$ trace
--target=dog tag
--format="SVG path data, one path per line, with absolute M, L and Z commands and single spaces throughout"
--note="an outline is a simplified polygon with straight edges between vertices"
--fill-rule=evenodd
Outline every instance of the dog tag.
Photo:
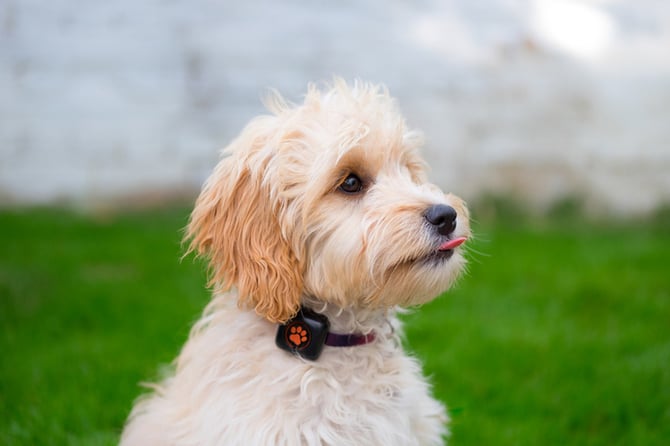
M 312 361 L 318 359 L 321 353 L 329 331 L 329 322 L 326 316 L 314 312 L 306 308 L 301 308 L 295 317 L 278 327 L 276 338 L 276 344 L 279 348 L 298 355 L 301 357 Z

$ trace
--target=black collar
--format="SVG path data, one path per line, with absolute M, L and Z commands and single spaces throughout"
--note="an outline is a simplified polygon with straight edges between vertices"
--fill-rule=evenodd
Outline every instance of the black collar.
M 337 334 L 329 331 L 330 325 L 327 317 L 302 306 L 296 316 L 278 327 L 276 339 L 276 345 L 280 348 L 310 360 L 316 360 L 320 355 L 324 345 L 335 347 L 347 347 L 363 345 L 373 342 L 376 337 L 374 332 L 366 334 Z

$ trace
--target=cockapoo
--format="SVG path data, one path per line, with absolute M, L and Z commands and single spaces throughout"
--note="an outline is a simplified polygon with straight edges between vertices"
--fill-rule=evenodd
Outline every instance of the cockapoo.
M 272 115 L 254 118 L 228 148 L 198 197 L 185 234 L 191 250 L 208 260 L 214 295 L 178 357 L 175 372 L 137 402 L 122 433 L 122 446 L 267 445 L 443 445 L 448 418 L 444 406 L 433 398 L 417 360 L 403 352 L 398 309 L 427 302 L 450 287 L 465 265 L 462 245 L 470 235 L 468 213 L 463 201 L 427 182 L 424 163 L 418 153 L 421 137 L 408 129 L 387 89 L 357 81 L 352 85 L 338 79 L 323 91 L 311 85 L 301 106 L 289 104 L 276 95 L 267 102 Z

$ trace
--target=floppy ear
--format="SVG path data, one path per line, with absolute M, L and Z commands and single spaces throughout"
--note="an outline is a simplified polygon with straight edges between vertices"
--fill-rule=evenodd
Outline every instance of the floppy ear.
M 281 205 L 271 202 L 270 181 L 262 181 L 268 161 L 261 158 L 264 142 L 243 133 L 228 149 L 232 154 L 220 161 L 205 185 L 196 203 L 187 228 L 185 239 L 190 241 L 188 252 L 193 251 L 209 260 L 210 274 L 209 285 L 214 287 L 216 291 L 225 291 L 236 285 L 238 291 L 238 306 L 254 308 L 258 314 L 273 322 L 285 322 L 298 312 L 303 284 L 301 267 L 282 232 L 277 215 Z M 250 125 L 244 132 L 254 134 Z

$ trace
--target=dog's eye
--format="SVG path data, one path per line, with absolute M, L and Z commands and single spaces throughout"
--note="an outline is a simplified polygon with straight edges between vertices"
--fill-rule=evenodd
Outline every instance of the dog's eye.
M 360 192 L 363 188 L 363 184 L 361 180 L 357 175 L 353 174 L 349 174 L 340 185 L 339 188 L 342 191 L 348 194 L 354 194 Z

